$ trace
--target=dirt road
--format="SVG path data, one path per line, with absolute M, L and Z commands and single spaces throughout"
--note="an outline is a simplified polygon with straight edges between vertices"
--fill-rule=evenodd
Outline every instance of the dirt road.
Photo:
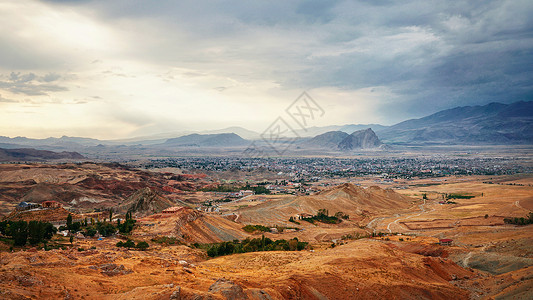
M 418 206 L 423 211 L 419 213 L 414 215 L 411 215 L 407 217 L 400 217 L 402 216 L 398 215 L 399 218 L 391 222 L 387 225 L 387 231 L 388 229 L 389 233 L 392 233 L 391 226 L 392 224 L 396 224 L 399 227 L 403 229 L 398 223 L 401 220 L 405 220 L 409 219 L 413 217 L 417 217 L 423 214 L 424 213 L 431 212 L 435 210 L 435 208 L 429 211 L 426 211 L 425 207 L 426 203 L 426 199 L 422 199 L 424 200 L 424 203 Z

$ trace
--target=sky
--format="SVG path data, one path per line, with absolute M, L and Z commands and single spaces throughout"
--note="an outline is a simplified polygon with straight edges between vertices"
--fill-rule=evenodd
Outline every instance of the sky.
M 115 139 L 169 132 L 217 129 L 232 126 L 240 126 L 261 132 L 279 117 L 286 117 L 286 109 L 305 90 L 323 111 L 323 115 L 313 120 L 313 126 L 378 123 L 388 125 L 458 106 L 486 104 L 492 102 L 508 103 L 533 100 L 533 0 L 492 1 L 385 1 L 218 1 L 66 0 L 60 1 L 0 0 L 0 135 L 40 138 L 62 135 Z

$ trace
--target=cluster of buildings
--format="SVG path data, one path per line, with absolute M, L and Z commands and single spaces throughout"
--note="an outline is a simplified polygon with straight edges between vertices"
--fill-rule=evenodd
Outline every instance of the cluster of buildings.
M 41 203 L 37 203 L 27 202 L 23 201 L 18 204 L 15 209 L 18 211 L 25 211 L 37 209 L 46 209 L 61 208 L 62 204 L 56 201 L 45 201 Z
M 428 157 L 387 157 L 365 158 L 330 158 L 326 157 L 257 159 L 237 157 L 183 157 L 151 160 L 140 167 L 160 168 L 177 167 L 191 172 L 202 171 L 231 171 L 235 170 L 246 171 L 264 170 L 277 174 L 281 178 L 293 180 L 317 181 L 322 178 L 338 178 L 371 175 L 386 178 L 400 178 L 407 179 L 415 177 L 420 178 L 438 177 L 449 175 L 500 175 L 533 172 L 533 167 L 525 165 L 513 158 L 497 157 L 464 157 L 460 158 L 449 156 L 430 156 Z

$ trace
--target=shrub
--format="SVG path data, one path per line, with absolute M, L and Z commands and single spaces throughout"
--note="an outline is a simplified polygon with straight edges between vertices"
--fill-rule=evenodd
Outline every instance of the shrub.
M 523 225 L 533 224 L 533 212 L 530 212 L 525 218 L 523 217 L 517 218 L 519 217 L 511 218 L 504 218 L 504 223 L 508 224 Z
M 136 247 L 135 242 L 129 239 L 125 242 L 120 241 L 118 242 L 117 242 L 116 246 L 119 247 L 130 248 L 134 248 Z
M 345 216 L 346 219 L 350 217 L 341 212 L 337 212 L 335 215 L 337 216 L 330 216 L 328 215 L 328 211 L 325 209 L 319 209 L 316 215 L 311 217 L 306 218 L 302 218 L 302 220 L 309 222 L 314 224 L 315 220 L 324 223 L 333 224 L 337 224 L 341 222 L 341 219 L 336 215 L 341 216 Z
M 101 235 L 105 237 L 111 236 L 111 235 L 115 234 L 116 230 L 115 226 L 113 224 L 105 222 L 104 223 L 100 222 L 99 221 L 96 225 L 96 228 L 98 232 Z
M 123 247 L 131 248 L 135 247 L 135 243 L 131 240 L 128 239 L 124 244 L 123 242 Z
M 87 236 L 94 237 L 97 232 L 97 230 L 93 227 L 88 227 L 85 231 L 85 235 Z
M 118 225 L 117 226 L 119 230 L 120 233 L 124 233 L 126 234 L 130 233 L 133 229 L 136 222 L 136 220 L 129 218 L 128 218 L 124 221 L 125 222 Z
M 138 249 L 142 250 L 146 250 L 149 246 L 149 244 L 147 242 L 143 241 L 140 242 L 139 241 L 135 247 Z

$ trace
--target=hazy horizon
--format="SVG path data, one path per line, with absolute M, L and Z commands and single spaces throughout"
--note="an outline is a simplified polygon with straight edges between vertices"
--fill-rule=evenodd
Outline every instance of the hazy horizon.
M 492 102 L 508 103 L 531 100 L 533 95 L 532 71 L 528 66 L 532 62 L 533 4 L 529 1 L 440 2 L 414 1 L 391 2 L 385 1 L 317 1 L 273 2 L 159 1 L 155 4 L 142 1 L 120 1 L 58 0 L 36 1 L 25 0 L 0 2 L 0 135 L 39 138 L 67 136 L 88 137 L 110 140 L 184 131 L 202 131 L 237 126 L 258 132 L 265 130 L 305 90 L 323 109 L 324 114 L 311 125 L 375 124 L 390 125 L 412 118 L 423 117 L 444 109 L 468 105 L 482 105 Z

